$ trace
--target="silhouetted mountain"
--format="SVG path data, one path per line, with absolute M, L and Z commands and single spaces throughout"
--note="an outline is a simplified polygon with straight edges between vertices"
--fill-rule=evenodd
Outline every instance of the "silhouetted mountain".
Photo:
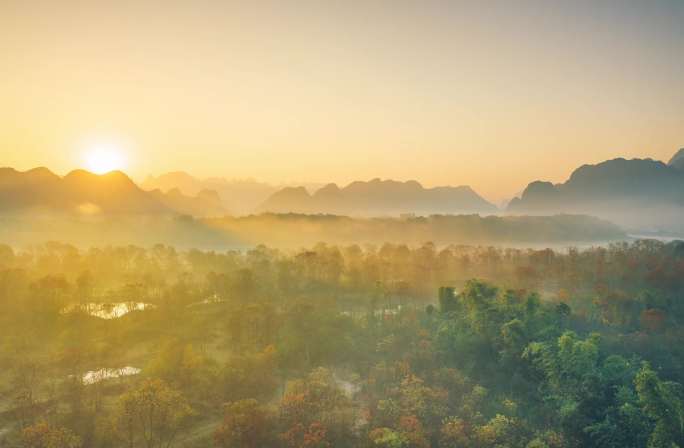
M 157 189 L 148 193 L 155 197 L 158 201 L 174 211 L 188 215 L 200 217 L 207 216 L 221 216 L 230 213 L 223 204 L 217 192 L 210 190 L 202 190 L 198 192 L 196 196 L 186 196 L 178 189 L 173 189 L 165 193 Z
M 607 161 L 594 165 L 585 165 L 575 170 L 565 183 L 555 185 L 548 182 L 536 181 L 529 184 L 520 197 L 511 201 L 507 210 L 514 213 L 539 214 L 568 213 L 577 213 L 590 214 L 611 220 L 633 230 L 648 231 L 684 231 L 684 172 L 679 168 L 684 162 L 684 154 L 681 150 L 668 164 L 650 159 L 637 159 L 627 160 L 620 158 Z
M 259 207 L 259 211 L 291 213 L 308 213 L 314 211 L 311 207 L 313 198 L 304 187 L 286 187 L 274 193 Z
M 0 168 L 0 209 L 9 210 L 27 207 L 35 207 L 44 203 L 44 201 L 58 201 L 59 191 L 58 187 L 61 183 L 61 179 L 46 168 L 40 167 L 24 172 L 20 172 L 10 168 Z
M 187 195 L 197 195 L 203 190 L 212 190 L 217 192 L 225 208 L 236 214 L 245 214 L 252 213 L 259 204 L 280 188 L 275 186 L 249 179 L 243 180 L 230 180 L 219 178 L 198 179 L 185 172 L 180 171 L 163 174 L 157 177 L 149 176 L 140 186 L 146 190 L 153 190 L 157 189 L 166 192 L 176 189 Z
M 157 177 L 149 176 L 140 184 L 140 187 L 145 190 L 155 190 L 157 189 L 163 192 L 168 192 L 174 189 L 177 189 L 184 194 L 189 195 L 195 195 L 205 188 L 202 182 L 184 171 L 176 171 L 163 174 Z
M 673 167 L 682 171 L 684 171 L 684 148 L 682 148 L 672 157 L 668 163 L 669 166 Z
M 321 188 L 311 195 L 303 188 L 285 188 L 273 194 L 258 209 L 262 212 L 285 213 L 327 213 L 341 215 L 366 216 L 382 216 L 412 213 L 419 215 L 462 213 L 492 213 L 497 211 L 496 207 L 482 198 L 468 186 L 425 188 L 416 181 L 401 182 L 390 180 L 374 179 L 368 182 L 356 181 L 341 189 L 335 184 L 329 184 Z
M 158 191 L 149 193 L 142 190 L 124 173 L 117 171 L 99 175 L 83 170 L 75 170 L 61 178 L 44 167 L 22 172 L 9 168 L 0 168 L 0 214 L 17 214 L 29 212 L 49 212 L 70 213 L 84 215 L 111 214 L 191 214 L 197 216 L 223 215 L 225 211 L 215 193 L 205 192 L 194 198 L 188 197 L 176 192 L 165 194 Z

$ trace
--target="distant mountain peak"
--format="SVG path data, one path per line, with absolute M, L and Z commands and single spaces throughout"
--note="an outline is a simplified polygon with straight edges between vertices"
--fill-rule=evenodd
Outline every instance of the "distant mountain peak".
M 680 170 L 684 171 L 684 148 L 682 148 L 669 160 L 668 165 Z
M 320 213 L 359 216 L 397 216 L 404 213 L 429 214 L 478 213 L 492 213 L 498 209 L 482 198 L 468 186 L 425 188 L 416 180 L 403 181 L 375 178 L 368 181 L 354 181 L 341 188 L 332 183 L 321 188 L 311 195 L 302 187 L 298 189 L 291 187 L 282 189 L 270 196 L 259 208 L 261 212 L 292 213 Z
M 319 189 L 318 191 L 325 190 L 335 191 L 339 191 L 340 189 L 340 187 L 335 183 L 329 183 Z
M 165 194 L 159 190 L 147 192 L 140 189 L 134 181 L 122 171 L 113 171 L 103 174 L 98 174 L 82 169 L 75 169 L 63 177 L 58 176 L 43 167 L 21 172 L 8 168 L 0 168 L 0 214 L 8 213 L 13 214 L 35 211 L 82 214 L 85 210 L 108 214 L 140 214 L 144 215 L 159 214 L 223 215 L 225 212 L 216 193 L 204 192 L 200 197 L 187 197 L 178 190 Z
M 315 192 L 313 196 L 316 197 L 320 197 L 328 195 L 335 195 L 339 194 L 342 190 L 337 184 L 333 183 L 329 183 L 319 189 Z
M 302 196 L 311 197 L 305 187 L 301 186 L 296 186 L 298 187 L 285 187 L 275 194 L 277 194 L 285 196 Z
M 638 159 L 615 158 L 592 165 L 583 165 L 574 170 L 566 182 L 555 185 L 549 182 L 536 181 L 530 183 L 520 196 L 509 203 L 507 210 L 516 213 L 548 214 L 557 213 L 572 213 L 589 214 L 612 221 L 638 231 L 658 229 L 671 232 L 684 230 L 681 224 L 684 213 L 684 150 L 680 150 L 667 164 L 650 158 Z
M 134 190 L 140 190 L 138 186 L 124 172 L 117 170 L 102 174 L 98 174 L 82 169 L 77 169 L 68 173 L 63 179 L 67 184 L 73 184 L 86 183 L 92 185 L 96 185 L 117 190 L 121 189 Z
M 94 177 L 97 176 L 93 173 L 84 169 L 75 169 L 66 174 L 63 178 L 78 177 Z
M 35 178 L 37 177 L 41 177 L 60 178 L 58 176 L 46 167 L 38 167 L 27 170 L 22 172 L 11 167 L 0 167 L 0 176 L 23 176 Z
M 56 177 L 57 175 L 47 168 L 45 167 L 36 167 L 25 172 L 25 174 L 36 175 L 45 176 Z

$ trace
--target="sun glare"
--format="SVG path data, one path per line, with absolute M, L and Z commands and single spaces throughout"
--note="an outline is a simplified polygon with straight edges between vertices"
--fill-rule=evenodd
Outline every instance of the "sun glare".
M 121 151 L 119 148 L 113 145 L 98 145 L 89 149 L 85 155 L 85 163 L 88 170 L 97 174 L 104 174 L 116 170 L 120 170 L 125 168 L 125 160 Z

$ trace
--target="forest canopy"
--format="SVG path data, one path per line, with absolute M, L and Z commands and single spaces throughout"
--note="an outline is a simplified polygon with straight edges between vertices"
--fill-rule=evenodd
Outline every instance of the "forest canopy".
M 680 300 L 684 287 L 684 243 L 642 240 L 580 250 L 553 251 L 482 246 L 393 245 L 370 246 L 319 244 L 303 250 L 286 251 L 259 246 L 247 251 L 176 250 L 172 247 L 107 246 L 82 250 L 64 243 L 50 243 L 19 250 L 0 245 L 0 364 L 0 438 L 7 446 L 30 447 L 502 447 L 682 447 L 684 413 L 681 326 L 684 310 Z

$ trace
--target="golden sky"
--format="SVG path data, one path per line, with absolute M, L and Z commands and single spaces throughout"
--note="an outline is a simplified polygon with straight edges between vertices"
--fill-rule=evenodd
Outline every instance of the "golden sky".
M 44 165 L 61 174 L 84 164 L 89 150 L 106 145 L 124 153 L 127 171 L 137 179 L 171 170 L 185 170 L 197 176 L 253 177 L 267 181 L 346 182 L 377 177 L 420 181 L 426 185 L 468 184 L 493 201 L 512 196 L 533 179 L 563 181 L 577 166 L 619 156 L 667 159 L 684 144 L 684 1 L 656 1 L 399 1 L 140 1 L 0 0 L 0 164 L 23 169 Z

